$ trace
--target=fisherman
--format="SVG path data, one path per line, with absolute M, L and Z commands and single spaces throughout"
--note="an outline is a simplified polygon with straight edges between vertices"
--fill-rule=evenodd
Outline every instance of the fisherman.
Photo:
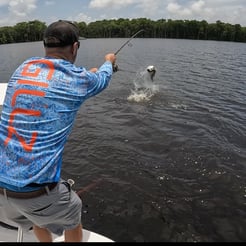
M 11 222 L 25 230 L 32 228 L 39 242 L 52 242 L 52 233 L 60 235 L 64 232 L 65 242 L 77 242 L 82 241 L 82 229 L 81 216 L 82 202 L 78 195 L 71 188 L 70 184 L 61 178 L 62 158 L 64 147 L 70 133 L 78 111 L 82 103 L 87 99 L 98 94 L 108 86 L 113 74 L 113 66 L 116 60 L 115 53 L 105 54 L 104 62 L 99 69 L 95 68 L 88 70 L 83 67 L 78 67 L 74 65 L 80 45 L 78 28 L 74 23 L 66 21 L 58 21 L 49 25 L 44 34 L 45 57 L 33 57 L 26 60 L 16 70 L 9 81 L 0 122 L 0 216 L 6 216 L 6 220 Z

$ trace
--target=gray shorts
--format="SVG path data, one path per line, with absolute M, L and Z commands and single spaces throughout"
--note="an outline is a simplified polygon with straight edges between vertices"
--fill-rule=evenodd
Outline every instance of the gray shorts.
M 49 192 L 49 194 L 45 194 L 35 198 L 27 199 L 18 199 L 4 196 L 0 194 L 0 220 L 11 225 L 17 226 L 21 226 L 23 230 L 30 230 L 33 225 L 34 224 L 40 227 L 48 228 L 53 234 L 62 235 L 64 230 L 70 230 L 78 226 L 81 222 L 81 218 L 82 202 L 78 195 L 77 195 L 75 191 L 71 190 L 70 186 L 65 180 L 61 180 L 56 187 Z

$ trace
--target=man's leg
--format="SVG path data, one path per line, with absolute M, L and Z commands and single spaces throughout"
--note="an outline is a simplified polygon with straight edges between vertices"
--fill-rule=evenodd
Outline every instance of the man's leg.
M 35 225 L 33 226 L 33 230 L 35 234 L 35 235 L 40 242 L 51 242 L 53 241 L 51 232 L 48 229 L 39 227 Z
M 81 224 L 79 225 L 75 228 L 71 230 L 65 230 L 65 242 L 82 242 L 83 235 L 82 234 L 82 226 Z

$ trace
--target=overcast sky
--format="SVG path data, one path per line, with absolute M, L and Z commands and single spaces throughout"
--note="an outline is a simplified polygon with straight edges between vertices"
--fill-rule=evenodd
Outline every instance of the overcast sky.
M 130 18 L 128 19 L 139 18 L 146 18 L 154 20 L 162 19 L 183 20 L 205 20 L 209 23 L 213 23 L 219 20 L 226 23 L 239 24 L 242 26 L 246 26 L 246 0 L 0 0 L 0 26 L 11 26 L 23 21 L 39 20 L 48 24 L 59 19 L 65 19 L 79 22 L 83 21 L 87 23 L 98 20 L 107 19 Z

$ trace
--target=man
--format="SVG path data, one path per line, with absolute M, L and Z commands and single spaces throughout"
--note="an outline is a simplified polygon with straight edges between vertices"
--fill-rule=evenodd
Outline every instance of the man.
M 62 156 L 64 147 L 72 128 L 78 109 L 85 100 L 99 93 L 107 87 L 111 78 L 116 58 L 113 53 L 105 55 L 105 62 L 99 69 L 94 68 L 89 71 L 82 67 L 76 67 L 74 64 L 80 44 L 79 39 L 79 31 L 73 23 L 66 21 L 57 21 L 48 26 L 44 34 L 45 58 L 35 57 L 28 59 L 16 69 L 9 82 L 3 107 L 0 124 L 0 213 L 1 217 L 5 215 L 7 220 L 13 222 L 24 229 L 28 230 L 32 227 L 37 238 L 42 242 L 52 242 L 52 233 L 60 235 L 64 232 L 66 242 L 82 241 L 82 232 L 81 215 L 82 203 L 77 194 L 73 191 L 68 183 L 60 178 L 62 163 Z

